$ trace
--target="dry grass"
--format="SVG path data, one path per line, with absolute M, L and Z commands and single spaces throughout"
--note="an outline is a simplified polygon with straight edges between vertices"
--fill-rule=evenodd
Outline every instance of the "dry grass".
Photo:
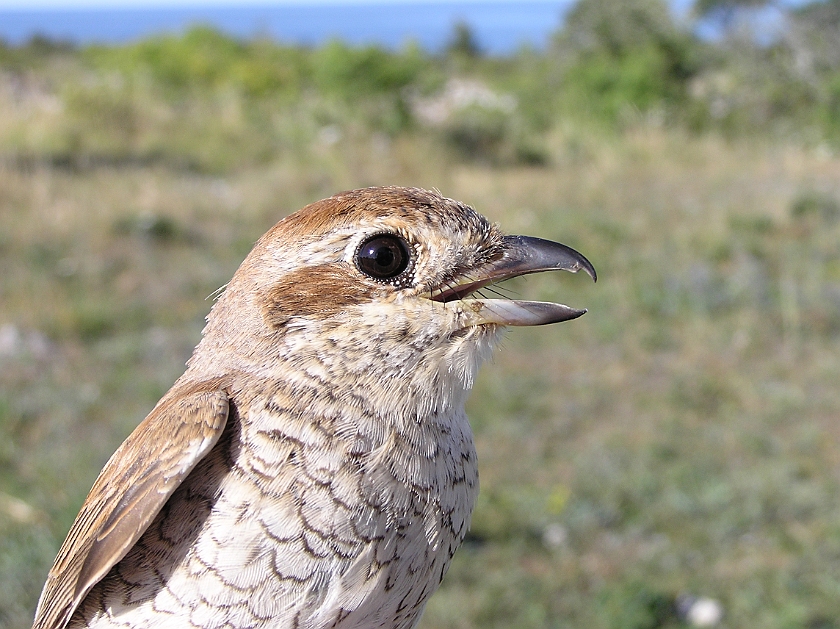
M 618 139 L 591 138 L 570 127 L 548 138 L 551 165 L 539 168 L 495 168 L 457 163 L 431 138 L 381 136 L 348 132 L 334 145 L 313 145 L 305 153 L 218 178 L 144 165 L 73 170 L 36 166 L 0 167 L 0 581 L 0 627 L 22 629 L 28 622 L 49 563 L 101 464 L 180 372 L 200 332 L 210 294 L 227 280 L 254 240 L 285 213 L 343 188 L 392 183 L 432 187 L 471 204 L 510 231 L 555 238 L 581 249 L 597 266 L 601 280 L 594 286 L 579 277 L 539 276 L 511 284 L 511 291 L 590 308 L 584 319 L 563 325 L 511 332 L 495 363 L 484 369 L 468 408 L 478 439 L 483 487 L 471 538 L 420 625 L 427 629 L 482 627 L 551 627 L 632 628 L 678 626 L 668 607 L 679 593 L 707 594 L 724 602 L 727 627 L 835 627 L 840 614 L 840 434 L 836 420 L 840 407 L 840 215 L 840 160 L 816 151 L 642 129 Z

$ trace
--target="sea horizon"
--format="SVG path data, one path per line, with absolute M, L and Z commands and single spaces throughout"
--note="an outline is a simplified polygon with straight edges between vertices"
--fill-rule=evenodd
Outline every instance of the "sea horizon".
M 8 45 L 18 46 L 37 36 L 77 45 L 100 44 L 120 44 L 164 33 L 178 34 L 195 25 L 209 25 L 237 38 L 248 39 L 264 35 L 284 44 L 315 46 L 336 38 L 353 45 L 378 45 L 395 50 L 413 41 L 432 53 L 442 50 L 451 39 L 456 24 L 463 23 L 470 27 L 481 50 L 492 55 L 509 54 L 522 47 L 544 49 L 555 31 L 559 29 L 566 12 L 573 4 L 573 0 L 462 0 L 455 2 L 413 0 L 408 2 L 325 3 L 269 5 L 265 4 L 162 7 L 139 8 L 135 6 L 63 8 L 0 8 L 0 39 Z

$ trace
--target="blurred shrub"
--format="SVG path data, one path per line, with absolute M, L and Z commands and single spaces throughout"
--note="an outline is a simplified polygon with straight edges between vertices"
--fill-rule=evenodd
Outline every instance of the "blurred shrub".
M 0 46 L 0 154 L 25 163 L 42 160 L 65 166 L 161 162 L 170 167 L 217 173 L 335 144 L 317 141 L 324 127 L 351 133 L 412 134 L 432 128 L 456 159 L 498 164 L 544 165 L 550 161 L 549 139 L 553 130 L 574 125 L 613 130 L 645 124 L 681 125 L 695 132 L 718 130 L 733 135 L 769 133 L 811 142 L 840 142 L 840 38 L 840 0 L 789 10 L 789 27 L 777 41 L 759 42 L 732 34 L 718 42 L 703 42 L 674 18 L 666 0 L 579 0 L 545 52 L 524 48 L 505 58 L 483 56 L 468 24 L 457 24 L 445 53 L 435 57 L 412 43 L 397 52 L 374 46 L 354 47 L 336 40 L 315 49 L 282 45 L 264 38 L 240 40 L 207 26 L 195 27 L 180 35 L 157 36 L 122 46 L 91 46 L 79 49 L 37 37 L 21 47 Z M 472 91 L 473 101 L 452 101 L 454 88 Z M 427 116 L 422 107 L 436 100 L 447 112 Z
M 338 40 L 333 40 L 314 52 L 312 61 L 314 86 L 328 93 L 338 94 L 353 101 L 366 96 L 398 92 L 414 81 L 425 66 L 426 60 L 421 50 L 415 46 L 409 46 L 403 52 L 393 53 L 376 46 L 354 48 Z
M 808 190 L 797 195 L 792 201 L 790 209 L 790 213 L 793 218 L 799 221 L 808 220 L 813 216 L 829 224 L 836 223 L 840 217 L 840 201 L 833 196 L 820 191 Z
M 411 122 L 410 108 L 407 99 L 407 88 L 417 82 L 429 63 L 428 57 L 416 45 L 408 45 L 402 51 L 393 53 L 376 46 L 356 48 L 334 39 L 312 54 L 312 85 L 318 93 L 338 99 L 347 107 L 358 109 L 369 126 L 394 134 L 409 127 Z
M 43 67 L 44 65 L 57 57 L 74 55 L 77 47 L 68 42 L 50 39 L 37 34 L 20 46 L 11 46 L 0 38 L 0 69 L 18 71 Z
M 645 112 L 664 107 L 674 110 L 685 100 L 689 80 L 696 71 L 694 56 L 695 41 L 690 35 L 677 27 L 664 0 L 582 0 L 575 5 L 555 39 L 553 53 L 564 68 L 561 97 L 567 111 L 578 111 L 608 122 L 619 122 L 621 114 L 629 109 Z
M 172 217 L 149 213 L 140 213 L 142 214 L 127 215 L 119 218 L 113 225 L 113 230 L 115 234 L 136 236 L 157 244 L 162 244 L 180 241 L 187 242 L 194 240 L 194 236 L 190 234 L 188 230 Z
M 508 120 L 508 115 L 503 111 L 477 105 L 473 105 L 453 113 L 445 126 L 445 136 L 451 146 L 457 150 L 463 157 L 470 160 L 487 161 L 494 161 L 499 155 L 509 135 Z
M 645 112 L 681 100 L 683 88 L 670 74 L 669 61 L 655 46 L 634 49 L 616 58 L 602 52 L 588 55 L 569 68 L 565 78 L 566 97 L 583 111 L 598 118 L 611 122 L 619 121 L 621 114 L 629 109 Z
M 306 54 L 303 50 L 279 45 L 260 38 L 243 43 L 210 27 L 203 26 L 190 29 L 181 36 L 158 36 L 120 47 L 95 46 L 86 50 L 86 56 L 97 68 L 115 71 L 127 77 L 147 76 L 158 86 L 177 91 L 203 89 L 233 88 L 250 97 L 293 95 L 298 92 L 308 71 Z
M 474 32 L 466 22 L 459 21 L 454 25 L 452 35 L 450 40 L 446 46 L 446 54 L 452 56 L 464 56 L 470 58 L 479 57 L 482 52 Z
M 599 610 L 603 616 L 604 626 L 614 629 L 660 629 L 683 626 L 678 620 L 673 595 L 653 590 L 650 585 L 643 582 L 630 580 L 618 582 L 614 585 L 604 587 L 598 594 Z

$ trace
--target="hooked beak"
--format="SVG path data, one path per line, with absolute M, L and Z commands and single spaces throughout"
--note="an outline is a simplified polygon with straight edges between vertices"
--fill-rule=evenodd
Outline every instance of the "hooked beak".
M 503 241 L 503 251 L 500 257 L 455 280 L 455 282 L 432 296 L 432 300 L 447 303 L 457 301 L 469 319 L 469 323 L 474 325 L 491 324 L 514 326 L 528 326 L 549 324 L 577 318 L 585 313 L 586 309 L 578 310 L 558 303 L 496 299 L 463 299 L 482 288 L 510 278 L 532 273 L 555 270 L 564 270 L 575 273 L 582 269 L 596 282 L 597 276 L 594 267 L 582 254 L 563 244 L 538 238 L 523 236 L 504 236 Z

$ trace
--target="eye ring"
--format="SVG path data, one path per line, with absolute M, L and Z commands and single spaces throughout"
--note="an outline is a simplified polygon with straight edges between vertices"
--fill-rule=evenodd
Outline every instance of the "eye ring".
M 365 275 L 377 281 L 400 285 L 399 278 L 405 276 L 411 262 L 410 248 L 403 238 L 393 233 L 379 233 L 367 238 L 359 245 L 354 256 L 357 268 Z

